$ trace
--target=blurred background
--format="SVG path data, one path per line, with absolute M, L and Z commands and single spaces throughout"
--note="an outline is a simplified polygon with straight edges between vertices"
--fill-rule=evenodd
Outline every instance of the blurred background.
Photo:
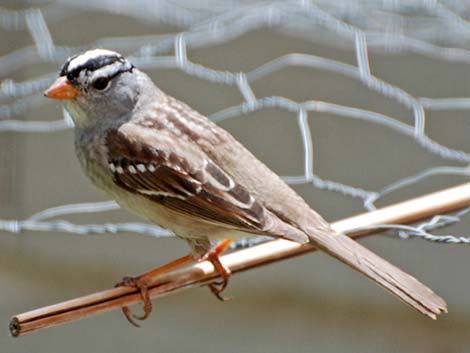
M 332 222 L 365 211 L 373 199 L 378 207 L 469 181 L 470 123 L 470 5 L 463 0 L 433 2 L 413 1 L 130 1 L 106 0 L 84 1 L 2 1 L 0 5 L 0 326 L 1 352 L 278 352 L 468 352 L 470 347 L 469 250 L 466 244 L 441 244 L 414 237 L 403 239 L 396 233 L 369 237 L 361 242 L 426 283 L 448 301 L 450 313 L 434 321 L 424 318 L 349 268 L 318 252 L 234 276 L 226 293 L 236 298 L 224 304 L 216 300 L 206 288 L 198 288 L 155 301 L 153 313 L 140 330 L 133 327 L 116 311 L 13 339 L 7 334 L 10 315 L 108 288 L 128 274 L 137 274 L 188 253 L 186 243 L 173 238 L 144 236 L 140 225 L 132 232 L 93 234 L 90 224 L 98 231 L 126 229 L 124 223 L 142 221 L 108 203 L 82 207 L 92 213 L 80 213 L 77 206 L 55 209 L 62 205 L 108 201 L 107 196 L 96 190 L 80 171 L 73 149 L 73 128 L 59 103 L 42 98 L 42 92 L 53 80 L 66 57 L 89 48 L 103 47 L 120 51 L 151 76 L 160 88 L 217 121 L 287 181 L 317 210 Z M 470 218 L 467 213 L 445 228 L 431 231 L 437 235 L 469 236 Z M 152 235 L 167 234 L 156 228 Z M 31 216 L 52 207 L 49 213 Z

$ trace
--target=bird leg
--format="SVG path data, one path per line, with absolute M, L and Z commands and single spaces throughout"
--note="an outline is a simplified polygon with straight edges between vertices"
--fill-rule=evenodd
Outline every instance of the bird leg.
M 201 260 L 206 260 L 211 262 L 215 269 L 219 274 L 222 278 L 222 282 L 214 282 L 207 285 L 211 291 L 218 299 L 222 301 L 226 301 L 231 299 L 231 297 L 225 297 L 220 294 L 224 291 L 228 284 L 231 273 L 230 269 L 222 264 L 219 258 L 219 256 L 225 252 L 230 246 L 233 242 L 233 240 L 227 239 L 222 241 L 213 248 L 208 254 L 204 256 Z
M 148 290 L 148 286 L 151 280 L 155 277 L 171 271 L 195 260 L 192 255 L 188 255 L 177 259 L 162 266 L 147 272 L 139 276 L 135 277 L 125 276 L 115 287 L 125 286 L 137 288 L 140 292 L 143 303 L 142 307 L 143 311 L 143 315 L 136 315 L 130 310 L 128 306 L 124 306 L 122 310 L 128 321 L 133 325 L 140 328 L 140 325 L 136 323 L 134 319 L 140 320 L 144 320 L 148 318 L 152 310 L 152 304 Z
M 141 327 L 135 320 L 144 320 L 148 318 L 152 310 L 152 305 L 148 289 L 148 286 L 152 279 L 160 275 L 167 273 L 195 260 L 192 255 L 187 255 L 136 277 L 126 276 L 115 287 L 123 286 L 137 288 L 140 292 L 143 304 L 142 306 L 143 314 L 139 315 L 132 313 L 128 306 L 121 307 L 123 312 L 129 322 L 136 327 Z M 219 300 L 225 301 L 231 298 L 221 296 L 222 291 L 226 288 L 231 272 L 228 268 L 221 263 L 219 256 L 227 250 L 233 242 L 233 240 L 223 240 L 204 256 L 199 260 L 202 261 L 206 260 L 211 262 L 216 270 L 222 278 L 222 282 L 215 282 L 208 285 L 210 289 Z

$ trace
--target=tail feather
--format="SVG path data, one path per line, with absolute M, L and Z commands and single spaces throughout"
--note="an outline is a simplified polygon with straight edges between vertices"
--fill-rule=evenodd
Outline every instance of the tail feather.
M 445 301 L 426 286 L 413 277 L 375 254 L 347 236 L 343 234 L 335 232 L 330 228 L 320 229 L 316 228 L 306 232 L 310 235 L 311 242 L 320 248 L 351 267 L 360 272 L 395 295 L 401 300 L 423 314 L 433 319 L 439 314 L 447 311 L 447 305 Z

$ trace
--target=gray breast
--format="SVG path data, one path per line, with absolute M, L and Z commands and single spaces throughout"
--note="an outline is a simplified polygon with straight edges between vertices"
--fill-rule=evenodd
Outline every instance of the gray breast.
M 76 128 L 75 131 L 75 148 L 76 154 L 82 169 L 95 186 L 108 192 L 111 192 L 110 188 L 113 184 L 111 179 L 111 175 L 107 167 L 106 156 L 106 148 L 100 139 L 101 134 L 86 133 L 81 129 Z

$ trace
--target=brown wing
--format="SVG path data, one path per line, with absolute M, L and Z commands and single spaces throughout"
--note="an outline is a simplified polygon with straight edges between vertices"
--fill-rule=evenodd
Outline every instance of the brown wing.
M 446 309 L 446 302 L 424 285 L 398 268 L 390 264 L 343 234 L 333 231 L 328 224 L 272 172 L 229 136 L 225 136 L 226 143 L 218 146 L 224 153 L 214 154 L 209 149 L 218 141 L 207 137 L 223 136 L 222 130 L 212 125 L 201 116 L 195 116 L 201 121 L 197 124 L 188 117 L 188 113 L 167 106 L 167 112 L 163 111 L 159 119 L 142 120 L 138 123 L 128 123 L 120 127 L 118 131 L 109 134 L 106 144 L 109 149 L 109 166 L 118 185 L 132 192 L 139 193 L 180 212 L 230 228 L 235 228 L 247 232 L 272 235 L 303 242 L 309 241 L 373 280 L 422 313 L 433 318 Z M 191 125 L 199 131 L 194 132 Z M 247 188 L 251 185 L 251 192 Z
M 307 240 L 306 234 L 286 224 L 265 208 L 241 185 L 216 164 L 193 143 L 183 138 L 178 139 L 164 131 L 157 131 L 137 124 L 127 123 L 116 130 L 109 132 L 106 138 L 106 144 L 108 151 L 108 164 L 115 183 L 126 190 L 137 193 L 174 210 L 226 227 L 252 233 L 273 235 L 303 242 Z

